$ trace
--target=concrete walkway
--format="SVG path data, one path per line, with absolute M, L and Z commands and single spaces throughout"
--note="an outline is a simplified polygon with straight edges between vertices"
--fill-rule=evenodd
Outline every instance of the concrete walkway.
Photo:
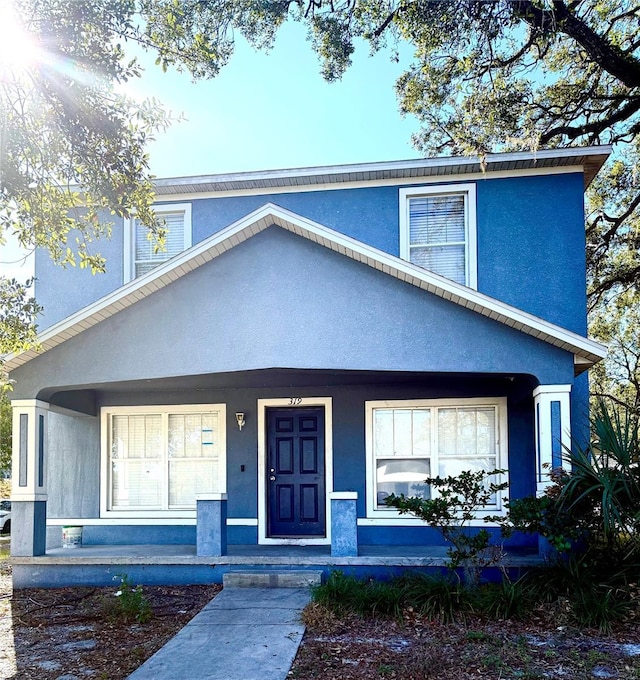
M 173 638 L 144 664 L 129 676 L 128 680 L 285 680 L 303 636 L 304 627 L 300 621 L 300 613 L 310 600 L 310 588 L 225 588 Z

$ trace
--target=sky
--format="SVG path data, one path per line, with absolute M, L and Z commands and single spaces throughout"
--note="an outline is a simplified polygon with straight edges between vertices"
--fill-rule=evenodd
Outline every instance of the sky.
M 321 78 L 319 62 L 305 38 L 305 31 L 298 23 L 282 26 L 274 47 L 269 53 L 257 52 L 240 37 L 230 61 L 215 79 L 193 83 L 189 75 L 169 71 L 165 73 L 153 63 L 156 56 L 143 53 L 138 56 L 145 69 L 144 77 L 131 82 L 125 93 L 140 99 L 154 97 L 179 120 L 148 146 L 151 171 L 156 177 L 167 177 L 407 159 L 420 157 L 410 144 L 411 133 L 417 130 L 416 120 L 399 115 L 394 82 L 409 62 L 410 53 L 402 53 L 401 63 L 392 63 L 389 51 L 370 56 L 364 43 L 358 45 L 351 67 L 340 82 L 327 83 Z M 33 268 L 14 244 L 0 247 L 0 274 L 26 279 Z
M 394 89 L 394 82 L 404 69 L 400 64 L 392 63 L 387 52 L 369 56 L 367 46 L 362 43 L 356 53 L 353 64 L 340 82 L 326 83 L 321 77 L 319 63 L 299 23 L 283 26 L 272 51 L 268 54 L 257 52 L 241 39 L 231 60 L 215 79 L 192 84 L 189 74 L 163 74 L 147 54 L 144 61 L 149 64 L 144 79 L 135 87 L 135 94 L 159 98 L 173 113 L 183 113 L 186 120 L 176 123 L 150 147 L 152 171 L 159 176 L 174 176 L 416 158 L 418 153 L 410 146 L 410 136 L 416 129 L 415 121 L 400 117 Z

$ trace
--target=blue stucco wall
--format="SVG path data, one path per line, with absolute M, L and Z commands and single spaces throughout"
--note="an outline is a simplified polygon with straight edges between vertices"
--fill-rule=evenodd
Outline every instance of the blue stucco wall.
M 359 517 L 366 517 L 366 497 L 365 402 L 369 400 L 429 398 L 455 398 L 471 396 L 507 396 L 509 440 L 510 497 L 535 493 L 534 467 L 533 414 L 530 378 L 523 376 L 512 380 L 502 377 L 469 378 L 459 377 L 425 376 L 419 383 L 402 381 L 342 386 L 296 386 L 295 394 L 302 397 L 331 397 L 333 405 L 333 485 L 335 491 L 354 491 L 358 493 L 357 512 Z M 257 441 L 259 436 L 256 409 L 257 399 L 284 399 L 291 395 L 291 388 L 269 386 L 263 378 L 261 385 L 250 388 L 167 392 L 145 390 L 144 384 L 127 391 L 96 393 L 99 406 L 154 404 L 226 403 L 227 407 L 227 475 L 228 513 L 230 518 L 258 518 L 257 487 L 262 482 L 258 477 Z M 196 526 L 176 525 L 129 526 L 125 525 L 86 525 L 82 542 L 87 545 L 106 544 L 172 544 L 195 543 Z M 95 508 L 99 497 L 99 480 L 93 466 L 84 463 L 85 452 L 77 448 L 74 461 L 69 452 L 48 451 L 48 462 L 51 467 L 76 465 L 79 471 L 71 478 L 75 488 L 69 487 L 70 479 L 50 475 L 49 496 L 53 499 L 64 493 L 73 496 L 95 498 Z M 442 538 L 434 531 L 424 526 L 390 527 L 383 522 L 378 526 L 361 526 L 358 530 L 360 544 L 442 544 Z M 256 526 L 230 526 L 227 538 L 231 544 L 255 544 L 258 540 Z M 247 424 L 240 432 L 235 425 L 234 411 L 245 411 Z M 74 517 L 96 518 L 99 512 L 82 505 L 81 514 Z M 520 546 L 533 545 L 534 539 L 518 536 L 510 543 Z M 50 530 L 50 546 L 59 545 L 59 531 Z M 65 422 L 74 430 L 73 418 L 56 423 L 57 428 Z M 70 507 L 78 507 L 70 500 Z
M 271 227 L 184 277 L 13 371 L 14 398 L 47 397 L 52 387 L 72 386 L 77 389 L 113 382 L 277 367 L 324 369 L 533 374 L 544 384 L 567 384 L 573 381 L 573 355 L 385 274 L 276 227 Z
M 560 175 L 489 180 L 478 182 L 478 287 L 480 291 L 577 333 L 586 334 L 586 282 L 583 178 L 580 174 Z
M 478 249 L 478 272 L 479 290 L 576 332 L 585 331 L 585 293 L 583 179 L 580 173 L 509 178 L 493 178 L 489 175 L 477 181 Z M 197 243 L 268 202 L 272 202 L 389 253 L 399 255 L 399 187 L 380 186 L 376 187 L 199 199 L 192 201 L 193 243 Z M 121 286 L 123 282 L 123 224 L 115 222 L 111 241 L 101 241 L 94 247 L 107 257 L 107 273 L 93 276 L 88 270 L 56 268 L 43 251 L 36 254 L 36 296 L 46 310 L 39 326 L 47 327 Z

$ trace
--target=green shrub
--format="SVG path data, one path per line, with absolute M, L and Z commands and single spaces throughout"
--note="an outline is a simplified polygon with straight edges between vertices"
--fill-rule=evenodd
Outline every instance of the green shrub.
M 404 609 L 410 607 L 419 613 L 439 620 L 448 621 L 454 620 L 457 614 L 467 608 L 468 596 L 467 589 L 456 579 L 446 576 L 428 576 L 420 574 L 408 574 L 388 581 L 364 580 L 346 575 L 340 571 L 332 571 L 325 584 L 314 587 L 312 593 L 314 601 L 325 606 L 337 613 L 354 613 L 365 616 L 376 616 L 401 618 Z
M 593 565 L 600 565 L 604 571 L 623 570 L 633 573 L 640 564 L 640 433 L 638 417 L 599 400 L 594 408 L 591 423 L 592 442 L 587 449 L 574 445 L 572 450 L 565 453 L 571 472 L 560 469 L 550 471 L 552 483 L 543 496 L 509 500 L 508 515 L 500 521 L 504 536 L 515 530 L 537 534 L 547 539 L 560 558 L 573 554 Z
M 505 574 L 499 583 L 490 583 L 484 584 L 473 592 L 471 604 L 475 611 L 497 620 L 508 619 L 515 619 L 522 620 L 532 611 L 539 598 L 535 586 L 531 584 L 526 575 L 512 582 Z
M 598 628 L 602 633 L 609 634 L 613 623 L 622 621 L 629 613 L 633 606 L 628 597 L 628 593 L 623 589 L 612 589 L 603 584 L 595 587 L 578 587 L 573 590 L 569 598 L 570 608 L 570 614 L 575 624 L 581 627 Z
M 585 538 L 588 534 L 585 528 L 581 526 L 583 522 L 575 513 L 566 509 L 559 499 L 562 481 L 558 481 L 555 486 L 550 488 L 546 494 L 540 497 L 531 496 L 507 501 L 508 514 L 500 522 L 504 536 L 508 536 L 514 531 L 520 531 L 526 533 L 536 533 L 548 540 L 553 549 L 560 555 L 569 553 L 576 542 Z
M 449 565 L 452 569 L 462 566 L 465 570 L 465 575 L 470 586 L 477 584 L 480 568 L 497 563 L 502 555 L 501 549 L 493 549 L 490 545 L 490 534 L 484 529 L 475 529 L 471 526 L 476 520 L 477 511 L 487 506 L 494 495 L 508 488 L 508 482 L 499 482 L 493 481 L 505 474 L 505 470 L 496 470 L 488 471 L 481 470 L 476 472 L 464 471 L 456 476 L 426 478 L 425 484 L 438 490 L 438 497 L 429 499 L 391 494 L 385 500 L 386 505 L 397 509 L 402 514 L 412 514 L 440 532 L 446 541 L 453 546 L 448 549 Z M 492 521 L 494 517 L 487 517 L 485 521 Z
M 572 471 L 562 489 L 559 502 L 573 514 L 579 513 L 589 532 L 589 547 L 605 553 L 610 564 L 612 560 L 620 564 L 638 559 L 640 554 L 640 426 L 638 418 L 629 412 L 610 407 L 601 399 L 595 407 L 592 419 L 592 443 L 587 450 L 575 449 L 570 456 Z
M 405 606 L 411 607 L 420 614 L 445 622 L 451 622 L 462 616 L 469 608 L 470 595 L 467 587 L 449 573 L 433 575 L 417 574 L 408 574 L 399 578 L 398 583 L 402 589 Z
M 340 571 L 332 571 L 325 584 L 314 587 L 312 594 L 314 600 L 338 613 L 354 613 L 367 616 L 400 617 L 402 610 L 402 591 L 394 581 L 381 581 L 372 579 L 364 580 L 349 576 Z
M 120 586 L 113 596 L 104 600 L 104 606 L 105 614 L 110 618 L 125 623 L 137 622 L 138 623 L 146 623 L 152 618 L 152 609 L 148 599 L 144 596 L 142 586 L 140 585 L 134 585 L 126 574 L 122 574 L 114 577 L 120 581 Z

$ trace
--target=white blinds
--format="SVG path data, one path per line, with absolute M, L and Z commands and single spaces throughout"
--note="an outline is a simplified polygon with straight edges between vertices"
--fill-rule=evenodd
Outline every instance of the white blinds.
M 482 407 L 480 408 L 444 408 L 438 410 L 438 452 L 439 456 L 438 474 L 442 476 L 457 476 L 464 471 L 477 472 L 481 470 L 490 471 L 497 468 L 497 440 L 496 433 L 497 421 L 495 407 Z M 490 503 L 495 504 L 496 500 L 494 496 Z
M 169 507 L 193 507 L 196 494 L 219 490 L 216 483 L 219 476 L 220 461 L 219 460 L 220 450 L 218 436 L 218 413 L 213 413 L 193 414 L 169 414 L 168 419 L 169 445 Z
M 413 495 L 429 497 L 430 490 L 424 484 L 425 477 L 432 475 L 455 476 L 466 470 L 475 472 L 480 470 L 491 471 L 497 467 L 498 455 L 497 439 L 498 417 L 496 406 L 444 406 L 405 408 L 376 408 L 373 412 L 373 451 L 376 470 L 376 507 L 384 508 L 384 499 L 388 493 Z M 490 500 L 490 505 L 496 505 L 495 497 Z
M 219 411 L 202 412 L 111 415 L 109 510 L 143 510 L 194 509 L 197 493 L 224 492 L 224 467 L 223 424 Z
M 157 245 L 154 239 L 149 237 L 148 229 L 135 220 L 134 236 L 135 240 L 135 277 L 141 276 L 160 264 L 178 254 L 184 250 L 185 236 L 185 214 L 183 210 L 173 212 L 158 212 L 159 217 L 163 219 L 165 223 L 164 227 L 166 230 L 165 249 L 154 252 Z
M 411 456 L 428 457 L 430 453 L 431 443 L 431 411 L 424 409 L 375 409 L 374 414 L 374 451 L 376 458 L 396 456 L 405 457 Z
M 466 284 L 466 264 L 465 260 L 466 244 L 466 221 L 465 194 L 424 195 L 409 199 L 409 239 L 410 261 L 429 270 L 463 284 Z

